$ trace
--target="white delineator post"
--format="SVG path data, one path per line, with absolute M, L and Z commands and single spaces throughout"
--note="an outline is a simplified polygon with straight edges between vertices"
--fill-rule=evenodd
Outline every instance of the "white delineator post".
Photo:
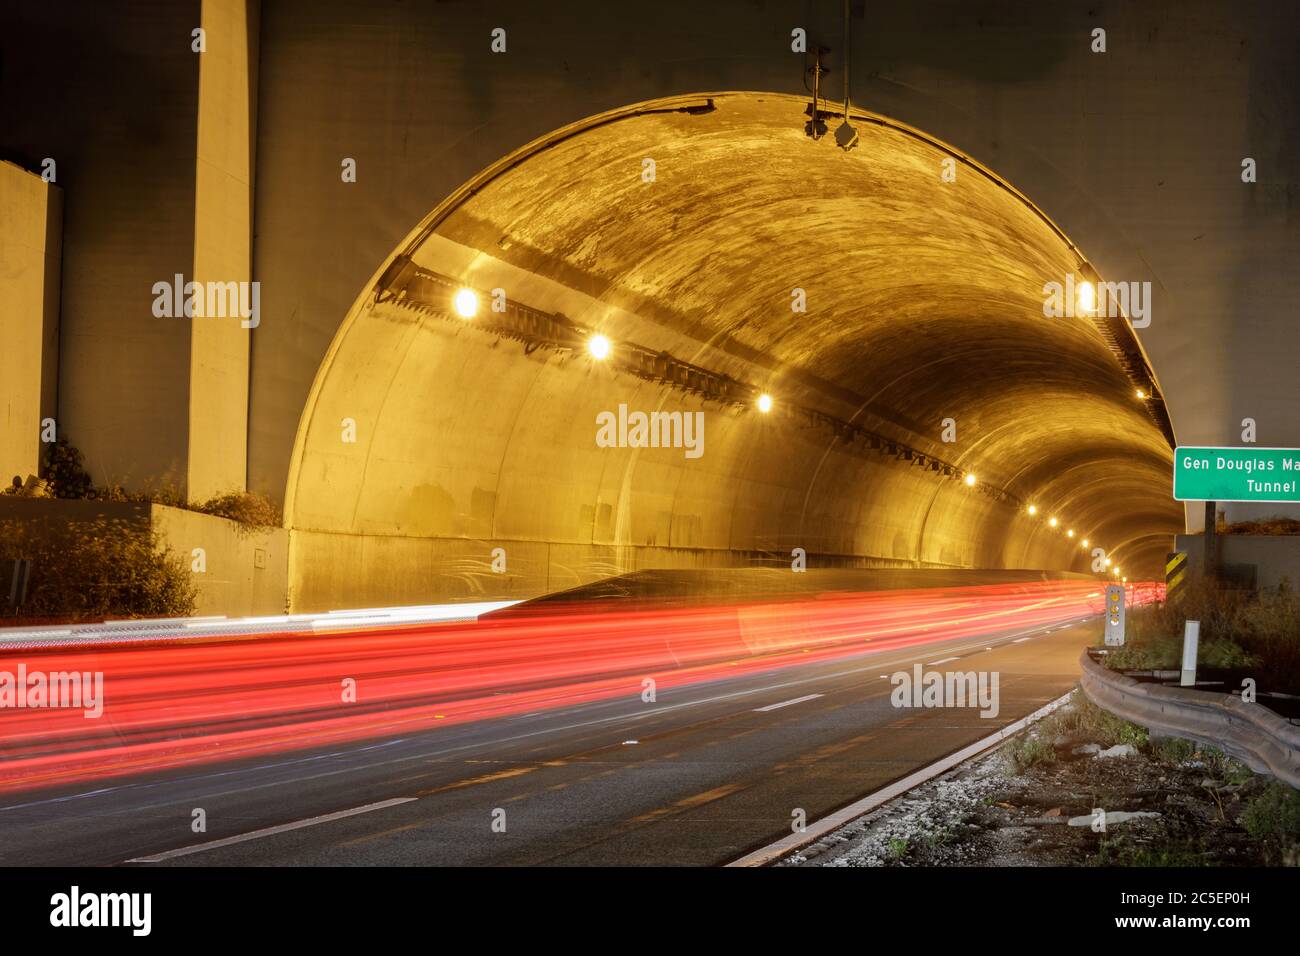
M 1180 686 L 1194 686 L 1196 682 L 1196 672 L 1199 636 L 1199 621 L 1187 620 L 1185 624 L 1181 677 Z

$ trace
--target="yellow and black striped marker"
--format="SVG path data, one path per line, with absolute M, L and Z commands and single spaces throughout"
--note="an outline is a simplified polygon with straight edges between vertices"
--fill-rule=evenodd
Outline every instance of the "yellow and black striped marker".
M 1175 597 L 1183 585 L 1187 570 L 1187 552 L 1173 552 L 1167 554 L 1166 569 L 1166 602 Z

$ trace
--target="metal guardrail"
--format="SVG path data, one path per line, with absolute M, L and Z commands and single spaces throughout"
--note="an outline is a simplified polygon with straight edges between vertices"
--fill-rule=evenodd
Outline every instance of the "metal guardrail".
M 1146 727 L 1157 736 L 1180 737 L 1215 747 L 1259 773 L 1266 773 L 1300 789 L 1300 728 L 1261 704 L 1244 702 L 1236 695 L 1136 682 L 1133 678 L 1110 670 L 1093 660 L 1085 649 L 1081 661 L 1082 668 L 1081 687 L 1087 697 L 1101 707 L 1132 722 Z

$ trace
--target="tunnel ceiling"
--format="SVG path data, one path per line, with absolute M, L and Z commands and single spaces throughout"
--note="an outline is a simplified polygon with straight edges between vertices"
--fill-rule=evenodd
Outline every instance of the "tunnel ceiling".
M 1082 568 L 1077 547 L 1040 520 L 1052 514 L 1103 543 L 1134 568 L 1153 573 L 1183 515 L 1169 494 L 1171 450 L 1159 418 L 1134 392 L 1154 385 L 1126 328 L 1117 337 L 1090 318 L 1045 318 L 1043 284 L 1081 278 L 1081 255 L 1025 198 L 960 154 L 880 118 L 857 118 L 860 141 L 849 153 L 803 134 L 805 98 L 726 93 L 706 112 L 654 107 L 557 133 L 497 168 L 426 222 L 404 249 L 416 266 L 484 290 L 502 286 L 509 297 L 622 341 L 636 341 L 907 444 L 977 476 L 1013 497 L 976 507 L 955 499 L 957 481 L 910 491 L 902 522 L 913 560 L 926 564 L 927 535 L 937 535 L 935 563 Z M 501 442 L 481 449 L 497 461 L 460 494 L 439 483 L 452 514 L 473 510 L 463 499 L 479 488 L 499 510 L 509 467 L 527 468 L 529 440 L 583 443 L 574 456 L 603 470 L 583 492 L 567 482 L 562 509 L 628 508 L 627 483 L 612 482 L 609 463 L 590 458 L 590 425 L 559 435 L 540 416 L 586 415 L 646 390 L 574 356 L 543 360 L 444 314 L 414 313 L 370 298 L 355 308 L 321 371 L 300 439 L 290 499 L 300 526 L 408 533 L 394 514 L 368 527 L 366 500 L 393 490 L 364 476 L 375 468 L 379 445 L 340 454 L 329 434 L 358 387 L 384 391 L 372 404 L 376 430 L 400 430 L 411 444 L 422 426 L 447 442 L 473 446 L 498 427 L 483 420 L 485 404 L 505 403 Z M 898 525 L 874 489 L 940 480 L 910 472 L 907 462 L 826 464 L 836 440 L 791 422 L 786 440 L 747 411 L 719 410 L 719 441 L 758 448 L 716 463 L 713 485 L 755 480 L 766 455 L 792 473 L 772 508 L 788 511 L 802 494 L 800 528 L 810 522 L 810 497 L 845 499 L 817 520 Z M 395 411 L 436 378 L 474 382 L 465 369 L 497 363 L 528 381 L 491 380 L 460 422 Z M 676 462 L 665 475 L 668 537 L 682 507 L 708 525 L 710 506 L 731 509 L 723 548 L 763 547 L 735 537 L 740 496 L 699 491 L 702 502 L 685 503 Z M 359 469 L 339 505 L 324 479 Z M 495 515 L 480 515 L 479 534 L 506 535 Z M 412 479 L 443 466 L 432 451 L 426 463 L 411 463 Z M 875 551 L 865 530 L 846 543 L 857 553 Z M 1041 518 L 1028 520 L 1012 502 L 1035 502 Z M 957 442 L 941 441 L 945 418 L 956 423 Z M 806 294 L 806 313 L 791 311 L 795 288 Z M 1006 537 L 1001 549 L 962 538 Z M 955 181 L 944 181 L 944 160 L 955 158 Z M 434 533 L 458 533 L 451 518 Z M 559 535 L 585 540 L 583 527 Z M 638 483 L 655 483 L 642 464 Z M 675 401 L 661 386 L 654 401 Z

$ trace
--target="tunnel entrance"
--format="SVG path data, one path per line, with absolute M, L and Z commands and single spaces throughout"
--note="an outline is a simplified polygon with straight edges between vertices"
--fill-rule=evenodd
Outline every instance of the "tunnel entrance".
M 1168 492 L 1172 437 L 1153 373 L 1123 318 L 1045 316 L 1045 286 L 1099 280 L 1078 249 L 1026 197 L 961 152 L 884 117 L 855 111 L 860 140 L 849 152 L 803 135 L 805 98 L 763 93 L 716 93 L 640 104 L 561 129 L 498 162 L 448 198 L 397 249 L 346 317 L 319 372 L 299 427 L 286 497 L 294 606 L 303 610 L 468 598 L 530 597 L 645 568 L 787 567 L 800 550 L 813 566 L 1089 570 L 1096 547 L 1136 575 L 1154 572 L 1183 516 Z M 646 443 L 600 441 L 601 425 L 623 408 L 702 422 L 702 454 Z

